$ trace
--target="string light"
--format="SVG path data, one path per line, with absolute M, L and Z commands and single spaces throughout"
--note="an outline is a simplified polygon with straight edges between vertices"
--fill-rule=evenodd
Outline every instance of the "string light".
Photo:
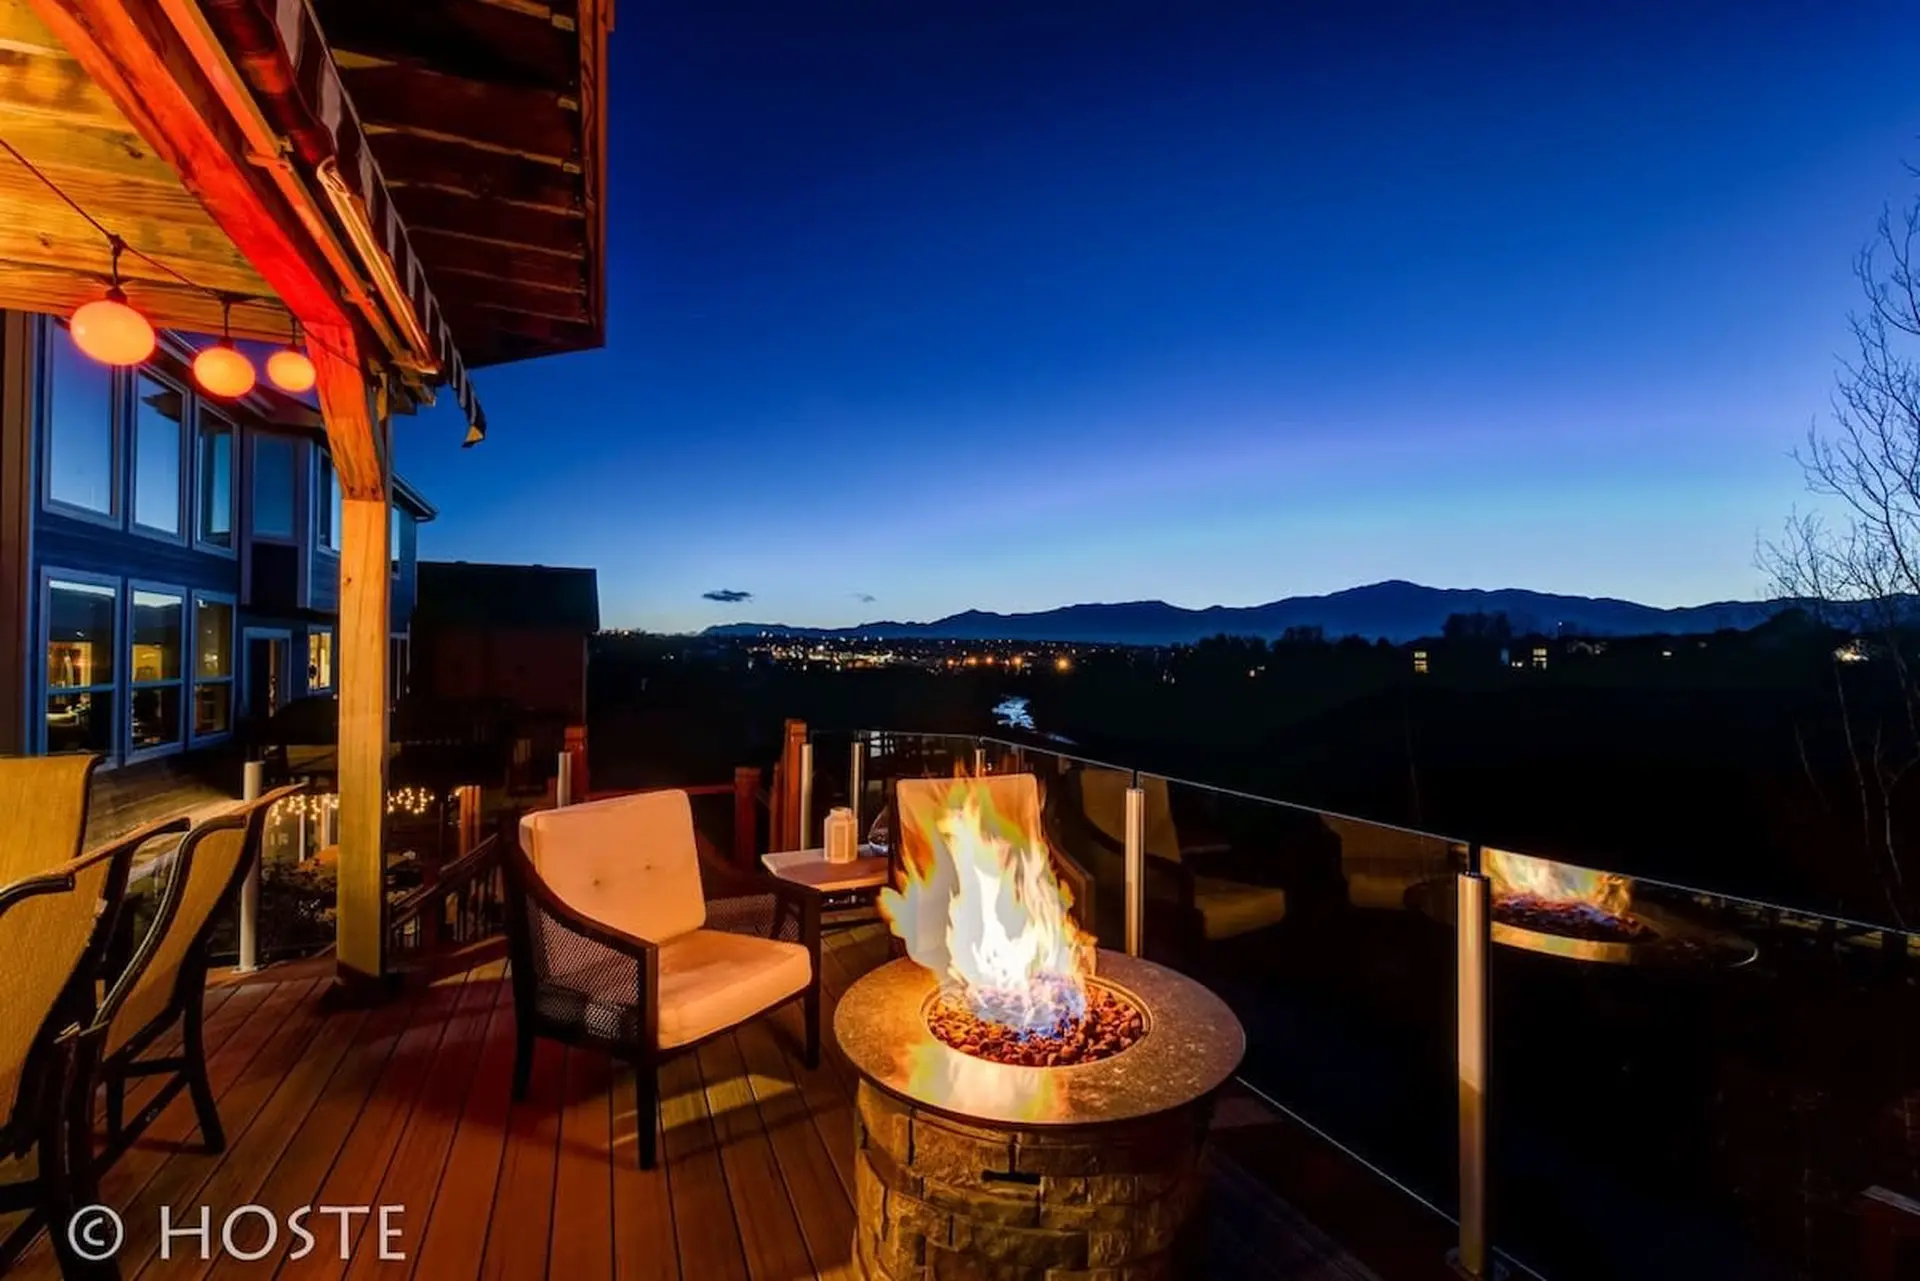
M 292 323 L 292 333 L 288 345 L 272 353 L 266 361 L 267 376 L 274 385 L 283 391 L 294 394 L 304 393 L 315 385 L 317 377 L 313 362 L 299 347 L 301 334 L 297 318 Z
M 230 330 L 231 299 L 222 295 L 222 336 L 215 344 L 201 350 L 194 358 L 192 369 L 195 381 L 202 390 L 212 395 L 230 399 L 244 395 L 255 387 L 256 375 L 252 365 L 233 345 Z
M 118 236 L 109 235 L 110 265 L 110 285 L 103 297 L 81 305 L 70 317 L 69 330 L 75 345 L 85 354 L 105 364 L 116 366 L 138 365 L 152 354 L 156 341 L 152 326 L 144 316 L 130 305 L 120 282 L 119 262 L 126 245 Z

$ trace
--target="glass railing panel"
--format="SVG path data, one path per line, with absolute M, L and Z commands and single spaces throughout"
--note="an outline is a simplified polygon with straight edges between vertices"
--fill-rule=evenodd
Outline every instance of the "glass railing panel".
M 1025 773 L 1034 777 L 1041 800 L 1043 831 L 1061 880 L 1073 898 L 1076 919 L 1104 948 L 1124 949 L 1125 869 L 1121 846 L 1080 820 L 1085 796 L 1123 795 L 1135 779 L 1132 770 L 1056 752 L 1028 749 L 1017 756 L 1007 754 L 1008 773 Z
M 1492 1192 L 1494 1241 L 1556 1281 L 1609 1277 L 1740 1276 L 1867 1281 L 1877 1196 L 1920 1197 L 1920 936 L 1546 860 L 1487 850 L 1483 860 L 1494 890 L 1491 1007 Z
M 863 743 L 863 764 L 858 824 L 863 840 L 882 846 L 887 844 L 889 815 L 894 783 L 903 778 L 940 778 L 973 773 L 978 740 L 969 735 L 899 732 L 887 730 L 860 731 L 859 741 Z M 816 752 L 816 771 L 820 766 L 820 755 Z
M 1456 1213 L 1458 1094 L 1455 1066 L 1455 942 L 1452 907 L 1459 847 L 1446 839 L 1143 773 L 1144 952 L 1208 985 L 1233 1008 L 1248 1036 L 1242 1081 L 1442 1213 Z M 1083 818 L 1109 841 L 1125 832 L 1119 798 L 1087 798 Z M 1237 1156 L 1252 1163 L 1286 1158 L 1258 1146 L 1304 1144 L 1296 1132 L 1278 1131 Z

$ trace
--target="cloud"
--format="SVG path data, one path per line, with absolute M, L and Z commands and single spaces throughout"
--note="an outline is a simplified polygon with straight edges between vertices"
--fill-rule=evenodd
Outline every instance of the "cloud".
M 870 604 L 876 602 L 876 597 L 872 594 L 861 592 L 853 593 L 853 598 L 857 601 L 864 604 Z
M 753 600 L 753 592 L 734 589 L 717 589 L 704 592 L 701 597 L 707 601 L 730 604 L 739 603 Z

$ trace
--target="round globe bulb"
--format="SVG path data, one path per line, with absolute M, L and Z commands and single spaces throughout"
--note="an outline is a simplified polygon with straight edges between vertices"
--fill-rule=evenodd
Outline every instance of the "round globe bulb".
M 105 364 L 116 366 L 136 365 L 150 357 L 155 348 L 155 333 L 146 318 L 126 302 L 123 294 L 114 288 L 103 298 L 84 304 L 73 313 L 69 321 L 70 334 L 76 346 L 86 355 Z
M 267 359 L 266 372 L 269 380 L 273 385 L 286 392 L 298 394 L 310 390 L 316 384 L 316 373 L 314 365 L 305 353 L 293 348 L 284 348 L 273 352 Z
M 230 346 L 221 344 L 205 348 L 196 355 L 191 368 L 197 385 L 208 394 L 225 398 L 235 398 L 243 395 L 254 387 L 256 380 L 255 371 L 246 357 Z

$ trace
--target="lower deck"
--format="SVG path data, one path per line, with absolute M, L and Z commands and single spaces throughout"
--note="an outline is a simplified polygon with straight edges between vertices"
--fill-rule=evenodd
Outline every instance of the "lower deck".
M 801 1062 L 797 1006 L 742 1027 L 663 1068 L 659 1168 L 637 1168 L 634 1080 L 600 1053 L 540 1042 L 526 1102 L 510 1101 L 513 1005 L 502 959 L 482 953 L 467 967 L 369 1008 L 347 1008 L 327 998 L 331 969 L 286 967 L 211 987 L 207 1022 L 210 1075 L 230 1142 L 222 1155 L 202 1151 L 186 1097 L 175 1098 L 101 1179 L 101 1201 L 121 1213 L 123 1278 L 407 1276 L 449 1281 L 480 1277 L 716 1281 L 858 1277 L 853 1259 L 854 1076 L 832 1048 L 816 1071 Z M 1378 1276 L 1278 1200 L 1228 1152 L 1266 1147 L 1261 1130 L 1279 1121 L 1247 1097 L 1228 1097 L 1217 1112 L 1209 1207 L 1209 1277 L 1360 1281 Z M 886 937 L 866 926 L 829 935 L 823 962 L 827 1002 L 886 955 Z M 279 1242 L 256 1261 L 229 1256 L 221 1244 L 221 1224 L 241 1206 L 262 1206 L 280 1219 Z M 266 1215 L 247 1210 L 231 1222 L 234 1253 L 252 1253 L 266 1241 Z M 300 1206 L 372 1207 L 344 1217 L 315 1211 L 304 1221 L 316 1244 L 302 1259 L 286 1218 Z M 44 1234 L 23 1255 L 12 1275 L 52 1279 L 58 1272 Z M 208 1210 L 209 1251 L 195 1232 L 203 1206 Z M 131 1116 L 152 1088 L 149 1082 L 129 1092 Z M 383 1260 L 379 1207 L 388 1207 L 386 1253 Z M 163 1207 L 176 1234 L 161 1240 Z

